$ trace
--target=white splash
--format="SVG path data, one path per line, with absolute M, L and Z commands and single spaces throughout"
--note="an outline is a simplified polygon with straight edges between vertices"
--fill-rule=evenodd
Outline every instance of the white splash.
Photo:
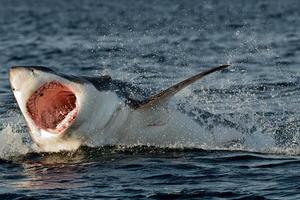
M 30 152 L 31 150 L 29 146 L 23 141 L 24 136 L 21 135 L 21 133 L 14 132 L 11 126 L 9 125 L 7 125 L 4 129 L 0 131 L 1 140 L 0 141 L 0 159 L 9 159 L 12 157 L 14 157 L 26 154 Z

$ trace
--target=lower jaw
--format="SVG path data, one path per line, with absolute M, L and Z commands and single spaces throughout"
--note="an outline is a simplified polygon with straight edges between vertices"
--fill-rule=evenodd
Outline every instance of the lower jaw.
M 37 145 L 35 150 L 36 150 L 40 152 L 53 152 L 70 151 L 74 151 L 78 149 L 82 144 L 82 143 L 79 139 L 67 138 L 57 138 L 53 140 L 50 142 L 48 138 L 42 138 L 41 140 L 35 141 Z
M 78 113 L 78 111 L 77 107 L 71 111 L 65 118 L 65 119 L 58 124 L 56 128 L 56 132 L 60 133 L 59 134 L 64 132 L 74 121 Z

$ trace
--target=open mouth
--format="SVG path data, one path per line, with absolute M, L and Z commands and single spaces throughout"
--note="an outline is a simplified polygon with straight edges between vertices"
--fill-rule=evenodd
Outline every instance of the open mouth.
M 78 109 L 76 103 L 76 97 L 74 93 L 69 89 L 65 86 L 58 82 L 53 81 L 44 84 L 38 89 L 34 92 L 28 100 L 26 105 L 29 114 L 36 125 L 38 127 L 52 133 L 57 134 L 64 132 L 72 123 L 75 119 L 78 113 Z

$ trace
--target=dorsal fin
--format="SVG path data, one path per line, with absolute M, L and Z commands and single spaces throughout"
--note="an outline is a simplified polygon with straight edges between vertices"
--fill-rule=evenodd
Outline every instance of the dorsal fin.
M 217 71 L 219 71 L 230 66 L 231 65 L 226 64 L 224 65 L 223 65 L 206 70 L 202 72 L 184 80 L 164 90 L 159 93 L 154 95 L 143 101 L 139 104 L 135 105 L 134 109 L 145 109 L 157 106 L 164 103 L 169 100 L 169 98 L 176 94 L 178 92 L 191 84 L 207 75 Z

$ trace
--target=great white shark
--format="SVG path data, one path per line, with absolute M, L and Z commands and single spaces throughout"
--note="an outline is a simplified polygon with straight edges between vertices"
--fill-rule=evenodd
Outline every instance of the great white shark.
M 205 133 L 197 123 L 175 109 L 170 109 L 168 105 L 170 98 L 183 89 L 198 80 L 214 72 L 221 71 L 231 65 L 222 65 L 220 66 L 211 68 L 184 80 L 152 96 L 146 98 L 147 95 L 139 88 L 128 83 L 113 79 L 109 76 L 90 77 L 84 76 L 76 76 L 57 72 L 49 68 L 40 66 L 17 66 L 9 68 L 9 79 L 12 91 L 29 128 L 29 132 L 32 139 L 41 151 L 48 151 L 75 150 L 80 146 L 85 144 L 94 145 L 115 145 L 122 144 L 127 145 L 140 144 L 144 145 L 175 146 L 180 144 L 201 145 L 209 143 L 217 137 Z

